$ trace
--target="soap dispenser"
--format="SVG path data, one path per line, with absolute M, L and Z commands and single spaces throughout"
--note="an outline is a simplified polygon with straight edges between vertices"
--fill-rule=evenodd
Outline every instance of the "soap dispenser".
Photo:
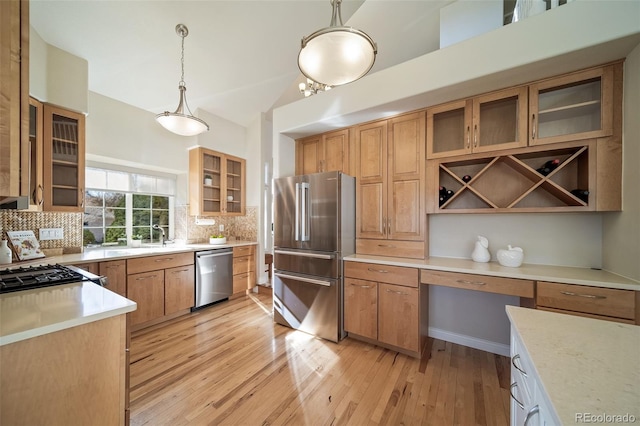
M 7 244 L 7 240 L 1 240 L 0 243 L 0 265 L 8 264 L 12 263 L 12 254 L 11 250 L 8 246 Z

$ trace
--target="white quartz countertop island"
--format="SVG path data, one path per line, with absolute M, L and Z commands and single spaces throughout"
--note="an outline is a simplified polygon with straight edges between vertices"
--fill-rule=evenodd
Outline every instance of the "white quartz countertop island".
M 640 422 L 640 326 L 631 325 L 512 306 L 506 306 L 507 314 L 515 331 L 519 335 L 530 358 L 539 381 L 561 424 L 589 423 L 586 419 L 590 417 L 593 423 L 608 424 L 625 422 L 616 420 L 626 415 L 628 419 L 634 419 L 631 423 Z
M 136 303 L 96 284 L 89 282 L 74 283 L 0 294 L 0 346 L 85 324 L 136 310 Z

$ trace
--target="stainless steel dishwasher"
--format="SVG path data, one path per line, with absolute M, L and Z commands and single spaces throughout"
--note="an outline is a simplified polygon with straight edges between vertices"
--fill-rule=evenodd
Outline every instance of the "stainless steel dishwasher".
M 196 278 L 196 297 L 194 310 L 210 304 L 216 302 L 226 299 L 233 294 L 233 250 L 230 248 L 222 248 L 195 252 Z

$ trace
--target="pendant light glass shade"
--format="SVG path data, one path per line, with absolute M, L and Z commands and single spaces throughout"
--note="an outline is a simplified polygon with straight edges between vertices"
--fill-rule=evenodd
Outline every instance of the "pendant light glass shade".
M 181 80 L 179 84 L 179 104 L 177 108 L 174 112 L 170 112 L 166 111 L 156 115 L 156 120 L 166 129 L 176 134 L 184 136 L 194 136 L 210 129 L 206 122 L 192 115 L 187 103 L 186 96 L 186 86 L 184 80 L 184 39 L 188 34 L 188 30 L 186 26 L 179 23 L 176 27 L 176 32 L 182 39 L 182 59 L 181 57 L 182 73 Z
M 354 81 L 366 75 L 373 66 L 377 52 L 377 47 L 374 41 L 364 32 L 351 27 L 343 26 L 340 9 L 341 0 L 331 0 L 333 9 L 331 22 L 329 27 L 321 29 L 302 39 L 301 48 L 298 58 L 298 65 L 302 73 L 308 78 L 316 82 L 331 86 L 343 85 Z

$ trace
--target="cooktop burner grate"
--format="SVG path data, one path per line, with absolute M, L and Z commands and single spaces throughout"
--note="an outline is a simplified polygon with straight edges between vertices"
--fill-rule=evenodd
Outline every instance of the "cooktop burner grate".
M 45 265 L 41 266 L 21 267 L 13 269 L 0 270 L 0 293 L 10 292 L 48 286 L 64 284 L 88 280 L 84 275 L 65 266 L 61 265 Z

